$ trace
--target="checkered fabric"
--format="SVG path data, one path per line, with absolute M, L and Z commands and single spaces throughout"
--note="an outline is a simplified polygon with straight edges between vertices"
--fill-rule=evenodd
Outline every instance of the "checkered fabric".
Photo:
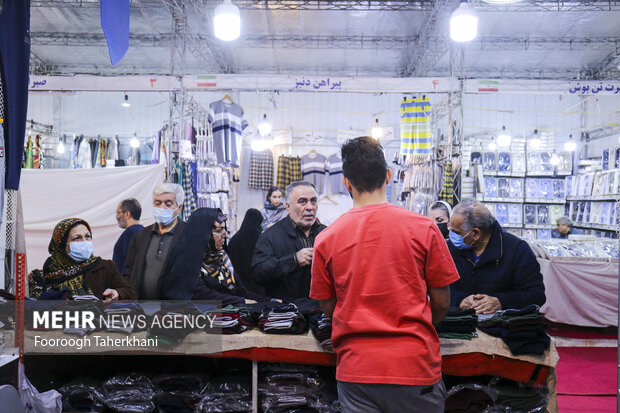
M 193 173 L 192 166 L 190 162 L 183 162 L 182 186 L 184 191 L 184 195 L 183 220 L 187 221 L 191 215 L 197 208 L 196 195 L 196 191 L 194 187 Z
M 285 190 L 288 185 L 293 182 L 302 180 L 301 163 L 301 159 L 298 157 L 289 157 L 281 155 L 278 160 L 277 185 L 284 190 Z
M 248 187 L 257 189 L 268 190 L 273 186 L 273 179 L 274 167 L 273 154 L 269 149 L 264 151 L 252 151 L 250 155 L 249 172 Z
M 453 201 L 453 182 L 454 178 L 452 166 L 452 162 L 448 160 L 445 164 L 443 175 L 443 180 L 442 187 L 441 191 L 439 195 L 439 199 L 447 202 L 452 205 Z

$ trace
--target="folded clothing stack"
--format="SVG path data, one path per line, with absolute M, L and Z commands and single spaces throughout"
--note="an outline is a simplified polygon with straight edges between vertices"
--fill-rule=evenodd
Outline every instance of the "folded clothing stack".
M 206 382 L 207 376 L 192 374 L 168 374 L 154 377 L 152 381 L 155 387 L 155 393 L 153 397 L 153 402 L 157 408 L 157 411 L 164 412 L 194 412 L 200 399 L 200 392 Z
M 246 308 L 241 308 L 229 305 L 221 309 L 206 311 L 205 314 L 211 318 L 215 317 L 212 324 L 213 328 L 206 326 L 204 330 L 208 333 L 217 334 L 239 334 L 253 327 L 254 323 L 252 322 L 249 310 Z
M 94 316 L 92 323 L 94 328 L 86 324 L 73 326 L 64 329 L 64 333 L 69 334 L 73 334 L 83 336 L 102 329 L 101 320 L 103 317 L 103 304 L 101 300 L 89 300 L 67 301 L 58 309 L 69 312 L 78 312 L 82 313 L 87 312 L 92 313 Z
M 129 375 L 127 376 L 116 376 L 109 379 L 104 382 L 105 401 L 106 406 L 114 411 L 123 412 L 154 412 L 155 406 L 152 400 L 155 391 L 152 383 L 148 377 L 140 375 Z
M 86 378 L 81 378 L 60 387 L 59 391 L 62 395 L 63 411 L 76 412 L 103 412 L 105 409 L 105 398 L 103 394 L 103 389 L 101 383 L 92 379 Z
M 144 317 L 146 319 L 144 311 L 139 304 L 135 303 L 113 302 L 103 311 L 109 323 L 107 326 L 106 331 L 111 332 L 120 332 L 130 334 L 133 332 L 142 331 L 141 326 L 147 323 L 138 323 L 139 317 Z
M 436 326 L 436 330 L 440 338 L 457 339 L 464 339 L 471 340 L 472 338 L 477 336 L 476 331 L 477 317 L 474 309 L 450 308 L 444 320 Z
M 527 384 L 514 381 L 503 378 L 495 377 L 488 386 L 499 392 L 497 403 L 501 411 L 520 412 L 544 412 L 548 402 L 548 387 L 535 388 Z
M 490 317 L 484 319 L 480 318 L 478 324 L 479 329 L 484 332 L 493 336 L 501 338 L 506 344 L 514 355 L 532 354 L 541 355 L 550 347 L 550 337 L 545 333 L 546 327 L 543 322 L 544 314 L 540 313 L 538 305 L 530 305 L 521 309 L 509 309 L 496 312 Z
M 332 322 L 331 318 L 325 316 L 320 307 L 317 307 L 311 311 L 309 315 L 309 320 L 310 328 L 314 336 L 323 348 L 329 350 L 333 350 L 331 339 L 332 327 Z
M 325 380 L 320 377 L 316 368 L 312 366 L 306 366 L 287 364 L 272 364 L 266 366 L 262 369 L 263 375 L 259 383 L 259 403 L 264 413 L 295 412 L 319 412 L 330 413 L 339 411 L 334 407 L 335 396 L 329 396 L 330 392 L 325 389 Z M 335 395 L 334 390 L 330 393 Z
M 269 307 L 264 309 L 258 319 L 258 324 L 261 330 L 266 333 L 281 334 L 302 334 L 306 333 L 308 329 L 308 325 L 303 315 L 299 312 L 298 307 L 294 304 L 290 303 Z

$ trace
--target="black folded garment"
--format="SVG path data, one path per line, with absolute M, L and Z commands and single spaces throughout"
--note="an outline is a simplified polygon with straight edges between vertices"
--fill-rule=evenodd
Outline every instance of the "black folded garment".
M 105 408 L 104 402 L 105 398 L 102 392 L 101 383 L 88 379 L 78 379 L 59 387 L 59 391 L 63 396 L 62 400 L 63 404 L 63 411 L 82 412 L 103 412 Z
M 505 328 L 501 327 L 490 328 L 486 327 L 480 327 L 480 330 L 490 335 L 501 338 L 506 344 L 514 355 L 524 355 L 529 354 L 542 355 L 550 347 L 550 338 L 544 331 L 538 330 L 518 332 L 519 333 L 512 332 Z
M 153 402 L 159 413 L 195 413 L 196 404 L 201 400 L 198 394 L 191 392 L 158 392 L 153 397 Z
M 159 392 L 181 392 L 192 393 L 190 392 L 199 393 L 205 385 L 207 377 L 196 374 L 167 374 L 165 375 L 159 375 L 153 378 L 152 382 Z
M 235 376 L 211 380 L 205 387 L 201 393 L 201 399 L 196 408 L 196 412 L 204 413 L 211 412 L 251 412 L 252 406 L 251 385 L 247 380 L 247 376 L 243 376 L 235 377 Z
M 298 310 L 296 305 L 292 303 L 287 304 L 282 304 L 264 308 L 258 320 L 258 324 L 261 330 L 266 333 L 275 334 L 302 334 L 306 333 L 308 329 L 308 325 L 304 317 Z
M 490 395 L 483 391 L 467 388 L 465 388 L 453 394 L 448 397 L 445 402 L 445 413 L 478 413 L 483 411 L 490 406 L 494 406 L 494 402 Z

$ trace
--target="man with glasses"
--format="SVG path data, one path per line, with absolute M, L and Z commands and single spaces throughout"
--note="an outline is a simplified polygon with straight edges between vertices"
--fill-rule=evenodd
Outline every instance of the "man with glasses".
M 448 246 L 461 279 L 451 286 L 451 306 L 466 309 L 473 309 L 479 314 L 490 314 L 503 309 L 520 309 L 532 304 L 542 306 L 546 300 L 543 279 L 537 259 L 526 241 L 504 231 L 486 207 L 475 200 L 467 200 L 454 207 L 450 222 L 450 228 Z
M 312 259 L 314 242 L 315 238 L 326 226 L 316 221 L 318 206 L 318 195 L 315 187 L 312 183 L 305 181 L 298 181 L 290 184 L 286 190 L 286 205 L 288 216 L 275 224 L 260 235 L 256 244 L 255 251 L 252 262 L 252 274 L 256 281 L 264 286 L 267 296 L 292 299 L 309 297 Z
M 182 187 L 178 184 L 164 183 L 156 187 L 153 194 L 153 215 L 156 222 L 140 231 L 133 236 L 129 245 L 124 275 L 129 276 L 129 283 L 137 294 L 140 300 L 160 300 L 161 276 L 167 260 L 170 249 L 179 238 L 185 225 L 178 217 L 183 208 L 184 194 Z

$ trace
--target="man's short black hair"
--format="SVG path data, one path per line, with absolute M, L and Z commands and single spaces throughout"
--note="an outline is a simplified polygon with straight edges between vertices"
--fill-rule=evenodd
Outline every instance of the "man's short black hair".
M 129 211 L 131 216 L 135 220 L 140 220 L 142 210 L 139 202 L 135 198 L 126 199 L 121 201 L 120 205 L 121 211 L 125 212 Z
M 343 174 L 359 192 L 372 192 L 382 187 L 385 183 L 387 175 L 387 164 L 382 147 L 378 141 L 371 137 L 365 136 L 347 140 L 341 149 L 341 154 L 343 165 Z

